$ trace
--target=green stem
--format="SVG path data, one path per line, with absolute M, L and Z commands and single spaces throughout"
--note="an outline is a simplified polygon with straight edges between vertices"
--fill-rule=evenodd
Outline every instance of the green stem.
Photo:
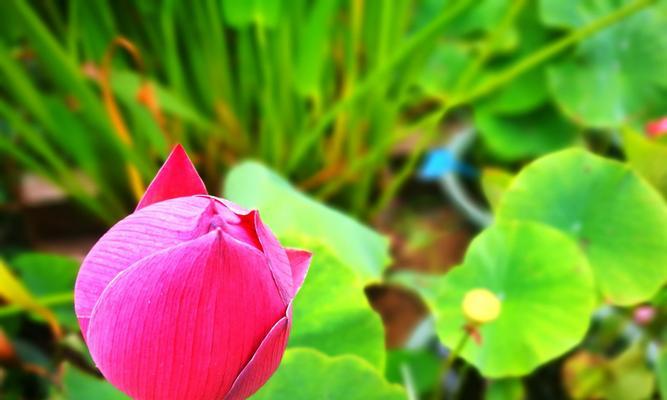
M 465 90 L 470 83 L 492 55 L 495 50 L 498 43 L 512 25 L 518 15 L 526 4 L 525 0 L 517 0 L 512 2 L 508 8 L 506 13 L 500 22 L 487 37 L 478 56 L 463 72 L 455 87 L 455 93 L 460 93 Z
M 263 112 L 264 120 L 261 122 L 263 126 L 260 130 L 260 139 L 261 147 L 264 153 L 265 160 L 270 160 L 273 166 L 278 166 L 283 156 L 283 132 L 279 124 L 277 111 L 275 105 L 274 79 L 272 66 L 273 58 L 270 53 L 267 35 L 264 27 L 261 23 L 255 24 L 255 38 L 258 48 L 258 54 L 257 59 L 259 62 L 261 78 L 263 80 L 261 89 L 260 102 Z
M 439 121 L 453 108 L 465 104 L 471 103 L 509 83 L 514 79 L 564 50 L 649 5 L 657 0 L 636 0 L 599 19 L 582 28 L 574 31 L 561 39 L 538 50 L 467 93 L 460 96 L 455 96 L 432 114 L 426 118 Z M 383 210 L 408 178 L 412 175 L 419 159 L 426 146 L 433 138 L 438 130 L 429 130 L 420 141 L 408 160 L 383 193 L 373 213 L 376 214 Z
M 74 296 L 72 292 L 65 293 L 61 293 L 42 297 L 37 299 L 37 303 L 45 307 L 49 307 L 67 304 L 71 304 L 73 302 Z M 18 314 L 25 311 L 25 309 L 19 306 L 15 305 L 7 305 L 9 306 L 0 307 L 0 318 L 6 317 Z
M 375 87 L 378 83 L 382 83 L 386 75 L 407 58 L 417 49 L 432 40 L 439 31 L 443 29 L 450 20 L 457 16 L 460 12 L 464 11 L 470 0 L 459 0 L 453 7 L 448 8 L 426 27 L 411 37 L 394 53 L 393 57 L 371 72 L 355 89 L 350 95 L 341 99 L 330 108 L 319 120 L 316 126 L 309 132 L 303 132 L 300 136 L 301 140 L 296 143 L 294 151 L 288 163 L 288 172 L 296 168 L 312 145 L 325 133 L 327 128 L 335 119 L 338 114 L 348 106 Z
M 425 128 L 424 132 L 414 148 L 411 152 L 409 158 L 398 173 L 391 181 L 380 197 L 376 205 L 370 213 L 372 219 L 383 211 L 393 198 L 406 180 L 411 176 L 419 161 L 423 152 L 439 131 L 439 122 L 446 114 L 450 108 L 446 106 L 438 112 L 424 119 L 423 124 Z
M 438 400 L 442 399 L 444 392 L 445 385 L 442 381 L 444 376 L 446 383 L 446 378 L 450 371 L 452 367 L 454 362 L 462 351 L 467 343 L 471 335 L 469 330 L 465 328 L 463 336 L 460 339 L 456 346 L 450 352 L 445 360 L 441 365 L 441 367 L 438 372 L 437 380 L 438 384 L 437 384 L 433 393 L 432 400 Z

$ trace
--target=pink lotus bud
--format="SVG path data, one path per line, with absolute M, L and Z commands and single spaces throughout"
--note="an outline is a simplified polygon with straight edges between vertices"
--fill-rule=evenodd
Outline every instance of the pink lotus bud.
M 647 325 L 651 323 L 655 317 L 656 313 L 655 308 L 649 305 L 644 305 L 638 307 L 634 309 L 633 314 L 633 318 L 636 323 L 640 325 Z
M 285 249 L 261 220 L 257 211 L 247 211 L 226 200 L 207 195 L 204 185 L 182 147 L 177 146 L 152 182 L 134 213 L 117 223 L 99 240 L 84 260 L 77 279 L 75 291 L 75 308 L 81 329 L 95 363 L 110 382 L 136 400 L 200 400 L 243 399 L 253 394 L 268 380 L 280 363 L 290 331 L 292 302 L 304 279 L 312 256 L 306 251 Z
M 656 120 L 650 122 L 646 124 L 645 129 L 648 136 L 654 138 L 667 134 L 667 117 L 663 117 L 663 118 Z

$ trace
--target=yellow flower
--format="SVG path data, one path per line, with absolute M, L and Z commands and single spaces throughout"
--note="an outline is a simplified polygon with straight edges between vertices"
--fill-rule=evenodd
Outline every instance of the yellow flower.
M 489 290 L 482 288 L 477 288 L 467 292 L 463 300 L 462 305 L 463 312 L 466 318 L 471 322 L 477 324 L 481 324 L 490 322 L 496 319 L 500 313 L 501 309 L 501 303 L 497 296 Z

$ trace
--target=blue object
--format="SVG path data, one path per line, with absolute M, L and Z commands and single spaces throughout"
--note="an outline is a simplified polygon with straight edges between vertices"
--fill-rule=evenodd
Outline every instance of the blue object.
M 454 154 L 446 147 L 432 149 L 427 153 L 424 161 L 421 166 L 419 173 L 419 177 L 424 180 L 435 180 L 446 174 L 453 173 L 459 173 L 467 177 L 476 177 L 479 173 L 471 166 L 458 160 Z

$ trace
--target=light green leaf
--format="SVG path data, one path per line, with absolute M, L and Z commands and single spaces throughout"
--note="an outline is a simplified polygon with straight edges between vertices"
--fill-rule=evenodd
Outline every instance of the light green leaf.
M 293 323 L 289 343 L 289 347 L 311 347 L 331 356 L 354 354 L 366 360 L 380 371 L 384 369 L 385 359 L 384 329 L 379 315 L 371 308 L 365 295 L 363 282 L 352 269 L 340 263 L 326 247 L 305 239 L 299 240 L 289 239 L 288 244 L 296 244 L 313 252 L 313 259 L 303 286 L 296 298 L 293 309 Z
M 661 192 L 664 198 L 667 199 L 667 144 L 655 140 L 651 140 L 638 133 L 627 130 L 623 132 L 623 147 L 627 160 L 631 166 L 653 185 L 657 189 Z
M 604 386 L 604 398 L 611 400 L 642 400 L 651 398 L 655 387 L 655 376 L 647 364 L 645 354 L 645 345 L 641 342 L 636 342 L 613 360 L 611 361 L 610 366 L 612 380 Z
M 564 386 L 571 398 L 582 399 L 635 400 L 643 400 L 652 398 L 656 381 L 654 374 L 647 364 L 645 342 L 638 341 L 633 343 L 619 355 L 612 359 L 608 359 L 602 356 L 582 351 L 575 354 L 567 359 L 563 366 Z
M 493 114 L 483 106 L 475 110 L 475 124 L 479 131 L 484 142 L 493 153 L 502 160 L 513 161 L 540 155 L 569 146 L 574 142 L 577 134 L 576 127 L 571 124 L 550 107 L 545 107 L 530 113 L 517 116 L 502 116 Z
M 657 381 L 659 389 L 660 394 L 662 398 L 667 398 L 667 351 L 664 347 L 660 348 L 657 362 L 655 367 L 656 369 Z
M 532 70 L 512 81 L 506 86 L 483 102 L 484 107 L 495 114 L 508 114 L 513 115 L 530 111 L 539 106 L 545 103 L 549 95 L 545 82 L 546 78 L 546 74 L 544 68 L 537 68 Z
M 274 375 L 260 391 L 252 397 L 253 400 L 272 399 L 308 400 L 317 399 L 376 400 L 406 400 L 406 395 L 404 389 L 398 385 L 388 383 L 380 373 L 362 360 L 354 356 L 329 357 L 312 349 L 292 349 L 287 351 L 279 368 Z
M 424 68 L 419 78 L 419 82 L 421 86 L 425 91 L 435 93 L 439 92 L 451 95 L 462 73 L 472 61 L 471 49 L 456 43 L 448 43 L 444 42 L 437 45 L 431 53 L 426 61 Z
M 526 398 L 525 390 L 521 379 L 511 378 L 495 380 L 490 381 L 486 390 L 484 398 L 486 400 L 522 400 Z
M 506 171 L 495 168 L 485 168 L 482 172 L 481 182 L 482 190 L 486 199 L 493 210 L 497 210 L 501 198 L 505 191 L 509 186 L 513 178 L 513 175 Z
M 238 29 L 246 27 L 252 23 L 267 27 L 273 27 L 277 25 L 280 19 L 282 6 L 282 0 L 246 0 L 242 1 L 232 0 L 222 0 L 223 8 L 227 23 Z
M 298 45 L 298 50 L 295 65 L 295 74 L 297 78 L 295 82 L 296 89 L 303 95 L 312 96 L 319 92 L 322 77 L 322 73 L 327 65 L 329 58 L 330 47 L 327 42 L 331 33 L 331 26 L 339 5 L 338 0 L 329 0 L 313 3 L 306 20 Z
M 461 353 L 466 360 L 477 367 L 484 376 L 493 378 L 525 375 L 540 365 L 566 352 L 582 340 L 586 332 L 595 303 L 594 286 L 589 266 L 575 242 L 557 230 L 541 224 L 512 221 L 493 225 L 474 239 L 467 252 L 463 264 L 455 268 L 437 282 L 434 297 L 426 298 L 436 317 L 436 329 L 441 340 L 451 348 L 455 347 L 463 335 L 466 321 L 462 308 L 463 297 L 472 289 L 487 289 L 497 296 L 502 304 L 498 318 L 479 327 L 481 342 L 469 341 Z
M 0 259 L 0 299 L 9 304 L 17 306 L 27 311 L 35 313 L 46 320 L 55 336 L 60 336 L 61 330 L 58 321 L 53 312 L 41 304 L 39 302 L 29 290 L 12 272 L 6 264 L 4 260 Z
M 438 375 L 441 368 L 442 361 L 434 352 L 429 349 L 412 350 L 397 349 L 388 351 L 386 377 L 391 382 L 401 384 L 405 382 L 406 374 L 413 380 L 415 388 L 419 393 L 425 393 L 433 389 L 438 380 Z
M 98 400 L 129 400 L 130 398 L 115 388 L 109 383 L 102 379 L 94 377 L 79 370 L 67 363 L 64 368 L 63 383 L 64 393 L 55 393 L 54 396 L 57 399 L 68 400 L 89 400 L 93 399 Z
M 542 65 L 525 73 L 513 80 L 493 94 L 482 100 L 483 106 L 495 114 L 504 114 L 513 115 L 526 113 L 546 103 L 549 96 L 546 80 L 546 70 Z M 509 59 L 494 63 L 482 73 L 488 77 L 493 76 L 503 69 L 509 68 L 520 60 L 539 50 L 549 42 L 550 38 L 549 32 L 545 28 L 539 19 L 536 2 L 529 1 L 517 18 L 516 24 L 519 35 L 519 46 Z
M 667 88 L 667 36 L 662 33 L 667 22 L 667 14 L 656 6 L 635 14 L 582 42 L 573 54 L 549 68 L 548 73 L 549 86 L 558 104 L 572 119 L 588 126 L 604 128 L 616 126 L 632 118 L 640 120 L 667 112 L 664 100 Z M 542 0 L 542 16 L 546 22 L 571 28 L 582 26 L 616 9 L 620 1 L 576 1 Z
M 517 219 L 542 222 L 559 229 L 577 241 L 587 256 L 594 273 L 598 287 L 605 299 L 615 304 L 629 305 L 650 299 L 667 280 L 667 209 L 661 195 L 634 172 L 621 163 L 600 157 L 579 149 L 570 149 L 541 158 L 520 172 L 502 198 L 498 213 L 500 219 Z
M 496 27 L 503 17 L 510 2 L 503 0 L 480 0 L 471 3 L 461 15 L 451 21 L 446 28 L 446 32 L 449 36 L 456 35 L 468 35 L 476 33 L 482 33 L 491 32 Z M 447 7 L 453 7 L 455 2 L 453 1 L 447 1 Z
M 79 262 L 71 258 L 49 254 L 35 253 L 23 253 L 11 259 L 11 265 L 20 275 L 22 281 L 29 290 L 39 299 L 51 296 L 72 293 L 79 267 Z M 59 322 L 74 331 L 79 331 L 79 326 L 74 312 L 73 303 L 70 303 L 49 307 L 56 316 Z
M 258 209 L 263 220 L 280 239 L 305 237 L 324 245 L 345 265 L 350 267 L 367 281 L 377 280 L 390 260 L 388 250 L 389 244 L 387 239 L 342 213 L 317 202 L 296 190 L 284 179 L 262 165 L 254 162 L 244 162 L 232 169 L 228 174 L 225 184 L 225 197 L 247 208 Z
M 69 291 L 73 290 L 79 267 L 79 262 L 71 258 L 52 254 L 38 253 L 21 253 L 11 259 L 11 265 L 20 275 L 23 282 L 35 296 L 42 296 Z

